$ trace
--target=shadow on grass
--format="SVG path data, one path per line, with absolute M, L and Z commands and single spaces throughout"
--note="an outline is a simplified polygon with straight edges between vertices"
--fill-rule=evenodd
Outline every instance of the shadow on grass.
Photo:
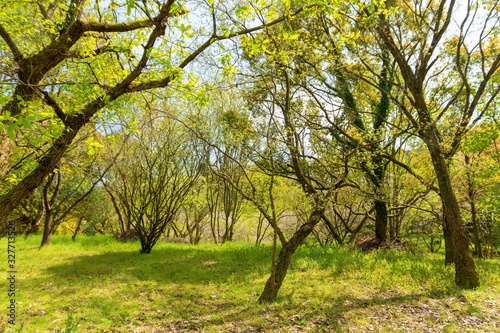
M 228 245 L 216 248 L 212 247 L 177 245 L 168 244 L 155 248 L 151 254 L 140 254 L 137 250 L 110 252 L 94 255 L 84 255 L 71 259 L 67 264 L 48 266 L 46 270 L 56 282 L 69 287 L 81 285 L 82 281 L 95 282 L 106 279 L 119 282 L 144 281 L 152 281 L 162 284 L 189 284 L 198 285 L 209 284 L 224 285 L 236 282 L 243 284 L 249 283 L 258 278 L 267 278 L 270 273 L 271 247 L 264 247 Z M 424 281 L 433 275 L 451 284 L 439 284 L 428 290 L 428 296 L 439 298 L 456 294 L 460 291 L 454 287 L 451 276 L 447 275 L 442 261 L 439 257 L 425 258 L 407 253 L 381 251 L 376 253 L 366 254 L 346 249 L 335 249 L 331 251 L 320 251 L 304 246 L 299 249 L 292 260 L 290 271 L 306 269 L 298 267 L 300 260 L 315 261 L 321 269 L 330 269 L 331 276 L 336 279 L 342 278 L 343 272 L 358 270 L 370 270 L 381 261 L 385 262 L 387 270 Z M 479 267 L 490 273 L 499 269 L 499 262 L 478 261 Z
M 73 282 L 76 286 L 81 283 L 83 279 L 88 278 L 93 280 L 106 279 L 114 279 L 119 282 L 136 281 L 152 281 L 160 283 L 223 284 L 232 281 L 246 281 L 257 273 L 263 274 L 269 270 L 271 249 L 266 247 L 250 247 L 228 246 L 216 250 L 195 246 L 180 246 L 170 245 L 154 249 L 151 254 L 141 254 L 136 251 L 111 252 L 95 255 L 83 255 L 72 259 L 66 264 L 46 267 L 46 271 L 56 280 L 64 281 L 63 285 L 70 286 Z
M 345 292 L 329 299 L 325 296 L 313 306 L 295 301 L 290 296 L 281 294 L 276 304 L 258 306 L 256 302 L 258 296 L 255 292 L 260 292 L 264 286 L 264 279 L 269 276 L 271 248 L 233 245 L 213 247 L 162 244 L 147 255 L 139 253 L 136 247 L 125 250 L 119 250 L 93 255 L 83 255 L 69 259 L 63 264 L 49 265 L 43 270 L 49 277 L 31 279 L 27 281 L 32 288 L 45 287 L 49 280 L 54 286 L 49 288 L 52 297 L 64 296 L 72 306 L 85 306 L 90 309 L 97 308 L 100 316 L 125 327 L 133 316 L 135 323 L 149 322 L 161 322 L 165 314 L 177 329 L 195 329 L 212 325 L 216 327 L 225 323 L 231 323 L 245 331 L 257 330 L 265 331 L 294 326 L 303 319 L 307 322 L 315 322 L 324 327 L 337 327 L 339 321 L 347 312 L 384 305 L 403 305 L 414 306 L 426 298 L 443 298 L 460 295 L 460 291 L 449 286 L 453 284 L 436 285 L 435 289 L 419 294 L 408 294 L 389 292 L 357 298 Z M 307 270 L 308 260 L 322 269 L 330 267 L 334 280 L 341 279 L 342 271 L 365 270 L 369 272 L 372 266 L 381 262 L 388 268 L 404 274 L 412 274 L 424 277 L 437 272 L 442 263 L 439 257 L 419 258 L 408 254 L 378 253 L 367 255 L 342 249 L 323 251 L 302 246 L 293 258 L 292 269 Z M 208 285 L 216 286 L 210 290 L 222 290 L 228 286 L 235 290 L 241 287 L 247 295 L 229 293 L 213 296 L 202 288 Z M 79 289 L 101 288 L 109 288 L 109 294 L 96 295 L 86 298 Z M 137 304 L 155 309 L 146 314 L 138 314 L 125 308 Z M 128 303 L 121 307 L 119 303 L 127 297 L 139 297 L 142 303 Z M 480 263 L 487 271 L 493 271 L 499 264 L 495 263 Z M 121 285 L 121 289 L 113 290 L 114 282 Z M 159 285 L 142 287 L 150 281 Z M 190 284 L 198 289 L 190 289 Z M 169 288 L 167 293 L 160 291 Z M 172 285 L 180 285 L 177 289 Z

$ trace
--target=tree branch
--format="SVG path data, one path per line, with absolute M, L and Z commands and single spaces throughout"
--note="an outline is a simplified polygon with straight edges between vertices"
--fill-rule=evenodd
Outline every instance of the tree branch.
M 152 27 L 156 22 L 149 20 L 143 20 L 127 23 L 114 23 L 114 24 L 99 22 L 82 22 L 82 29 L 86 32 L 92 31 L 93 32 L 126 32 L 135 30 L 147 27 Z
M 41 89 L 39 90 L 44 97 L 45 102 L 51 107 L 52 107 L 54 111 L 60 120 L 66 125 L 68 125 L 67 122 L 67 116 L 62 109 L 55 100 L 51 97 L 49 93 Z
M 274 25 L 284 21 L 286 19 L 284 16 L 270 22 L 262 24 L 258 26 L 241 30 L 233 33 L 222 36 L 218 35 L 214 32 L 209 38 L 179 64 L 177 68 L 182 69 L 197 58 L 202 52 L 216 42 L 229 39 L 254 32 Z M 159 80 L 150 81 L 131 86 L 127 89 L 127 93 L 129 93 L 146 90 L 165 87 L 175 78 L 176 74 L 174 73 L 171 75 Z M 301 8 L 289 16 L 293 16 L 292 17 L 297 15 L 304 10 Z
M 411 168 L 411 167 L 395 158 L 395 157 L 388 154 L 381 154 L 380 156 L 403 168 L 404 169 L 410 174 L 418 180 L 425 186 L 430 189 L 431 189 L 437 193 L 439 193 L 439 189 L 433 185 L 427 182 Z
M 13 40 L 10 35 L 5 29 L 1 23 L 0 26 L 0 36 L 4 39 L 12 53 L 13 53 L 14 59 L 16 62 L 20 62 L 24 57 Z
M 443 25 L 439 28 L 444 10 L 444 8 L 446 1 L 441 1 L 439 8 L 436 15 L 437 16 L 435 24 L 434 31 L 437 31 L 433 36 L 429 49 L 425 51 L 422 55 L 422 61 L 420 65 L 417 69 L 416 74 L 418 82 L 423 82 L 428 71 L 432 65 L 435 61 L 431 65 L 427 65 L 439 42 L 443 36 L 447 29 L 451 21 L 453 9 L 455 4 L 455 0 L 451 0 L 446 16 L 445 16 Z

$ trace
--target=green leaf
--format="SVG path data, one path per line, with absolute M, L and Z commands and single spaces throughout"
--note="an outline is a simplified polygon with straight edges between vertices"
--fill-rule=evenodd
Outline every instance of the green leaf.
M 128 0 L 126 1 L 127 9 L 127 13 L 126 11 L 127 16 L 131 14 L 131 10 L 135 7 L 135 0 Z
M 19 123 L 15 122 L 13 123 L 7 127 L 7 133 L 10 139 L 14 141 L 15 139 L 15 131 L 18 127 L 18 124 Z
M 248 15 L 252 13 L 252 7 L 248 6 L 250 5 L 246 5 L 238 8 L 237 9 L 235 13 L 238 18 L 243 18 L 243 17 Z
M 186 25 L 182 23 L 179 25 L 179 29 L 180 29 L 182 33 L 186 33 L 192 29 L 192 26 L 190 25 Z
M 32 125 L 29 120 L 23 117 L 20 117 L 19 119 L 19 123 L 24 127 L 28 129 L 31 129 L 32 127 Z

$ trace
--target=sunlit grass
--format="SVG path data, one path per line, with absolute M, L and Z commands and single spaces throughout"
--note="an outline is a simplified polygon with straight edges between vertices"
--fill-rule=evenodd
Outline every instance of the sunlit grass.
M 50 247 L 39 249 L 39 237 L 17 240 L 17 329 L 23 325 L 23 332 L 60 332 L 69 325 L 68 318 L 78 325 L 76 332 L 170 332 L 174 331 L 237 332 L 257 331 L 276 332 L 303 331 L 318 332 L 369 331 L 372 326 L 379 332 L 416 331 L 422 330 L 460 332 L 466 327 L 472 331 L 500 331 L 500 299 L 500 260 L 477 260 L 482 280 L 482 286 L 474 291 L 460 291 L 453 283 L 453 267 L 444 267 L 442 256 L 434 254 L 414 254 L 406 252 L 378 251 L 366 254 L 344 248 L 301 247 L 296 254 L 276 302 L 267 306 L 256 302 L 269 274 L 272 248 L 240 244 L 215 245 L 211 244 L 192 245 L 159 243 L 149 255 L 140 254 L 138 243 L 119 243 L 112 238 L 103 236 L 81 237 L 74 243 L 69 237 L 55 236 Z M 6 311 L 0 314 L 0 331 L 8 330 Z M 3 305 L 9 301 L 5 287 L 0 299 Z M 3 255 L 3 271 L 7 266 L 7 255 Z M 6 240 L 2 239 L 0 245 L 6 249 Z

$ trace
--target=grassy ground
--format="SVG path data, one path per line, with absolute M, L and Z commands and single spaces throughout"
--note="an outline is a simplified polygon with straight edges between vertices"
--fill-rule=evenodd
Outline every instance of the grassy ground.
M 16 245 L 16 285 L 17 317 L 15 330 L 7 323 L 8 289 L 6 279 L 2 279 L 0 331 L 18 332 L 22 324 L 24 332 L 302 332 L 500 332 L 500 260 L 477 261 L 483 285 L 476 291 L 461 291 L 454 286 L 452 268 L 444 268 L 441 255 L 403 253 L 382 251 L 365 254 L 342 248 L 317 248 L 302 246 L 296 255 L 276 303 L 264 305 L 255 302 L 268 276 L 271 248 L 237 244 L 218 246 L 207 244 L 196 246 L 159 243 L 150 255 L 140 255 L 138 243 L 121 244 L 108 237 L 81 237 L 75 243 L 65 236 L 55 236 L 51 246 L 38 250 L 39 236 L 24 240 L 19 236 Z M 7 241 L 2 238 L 1 242 L 4 277 L 7 270 Z

